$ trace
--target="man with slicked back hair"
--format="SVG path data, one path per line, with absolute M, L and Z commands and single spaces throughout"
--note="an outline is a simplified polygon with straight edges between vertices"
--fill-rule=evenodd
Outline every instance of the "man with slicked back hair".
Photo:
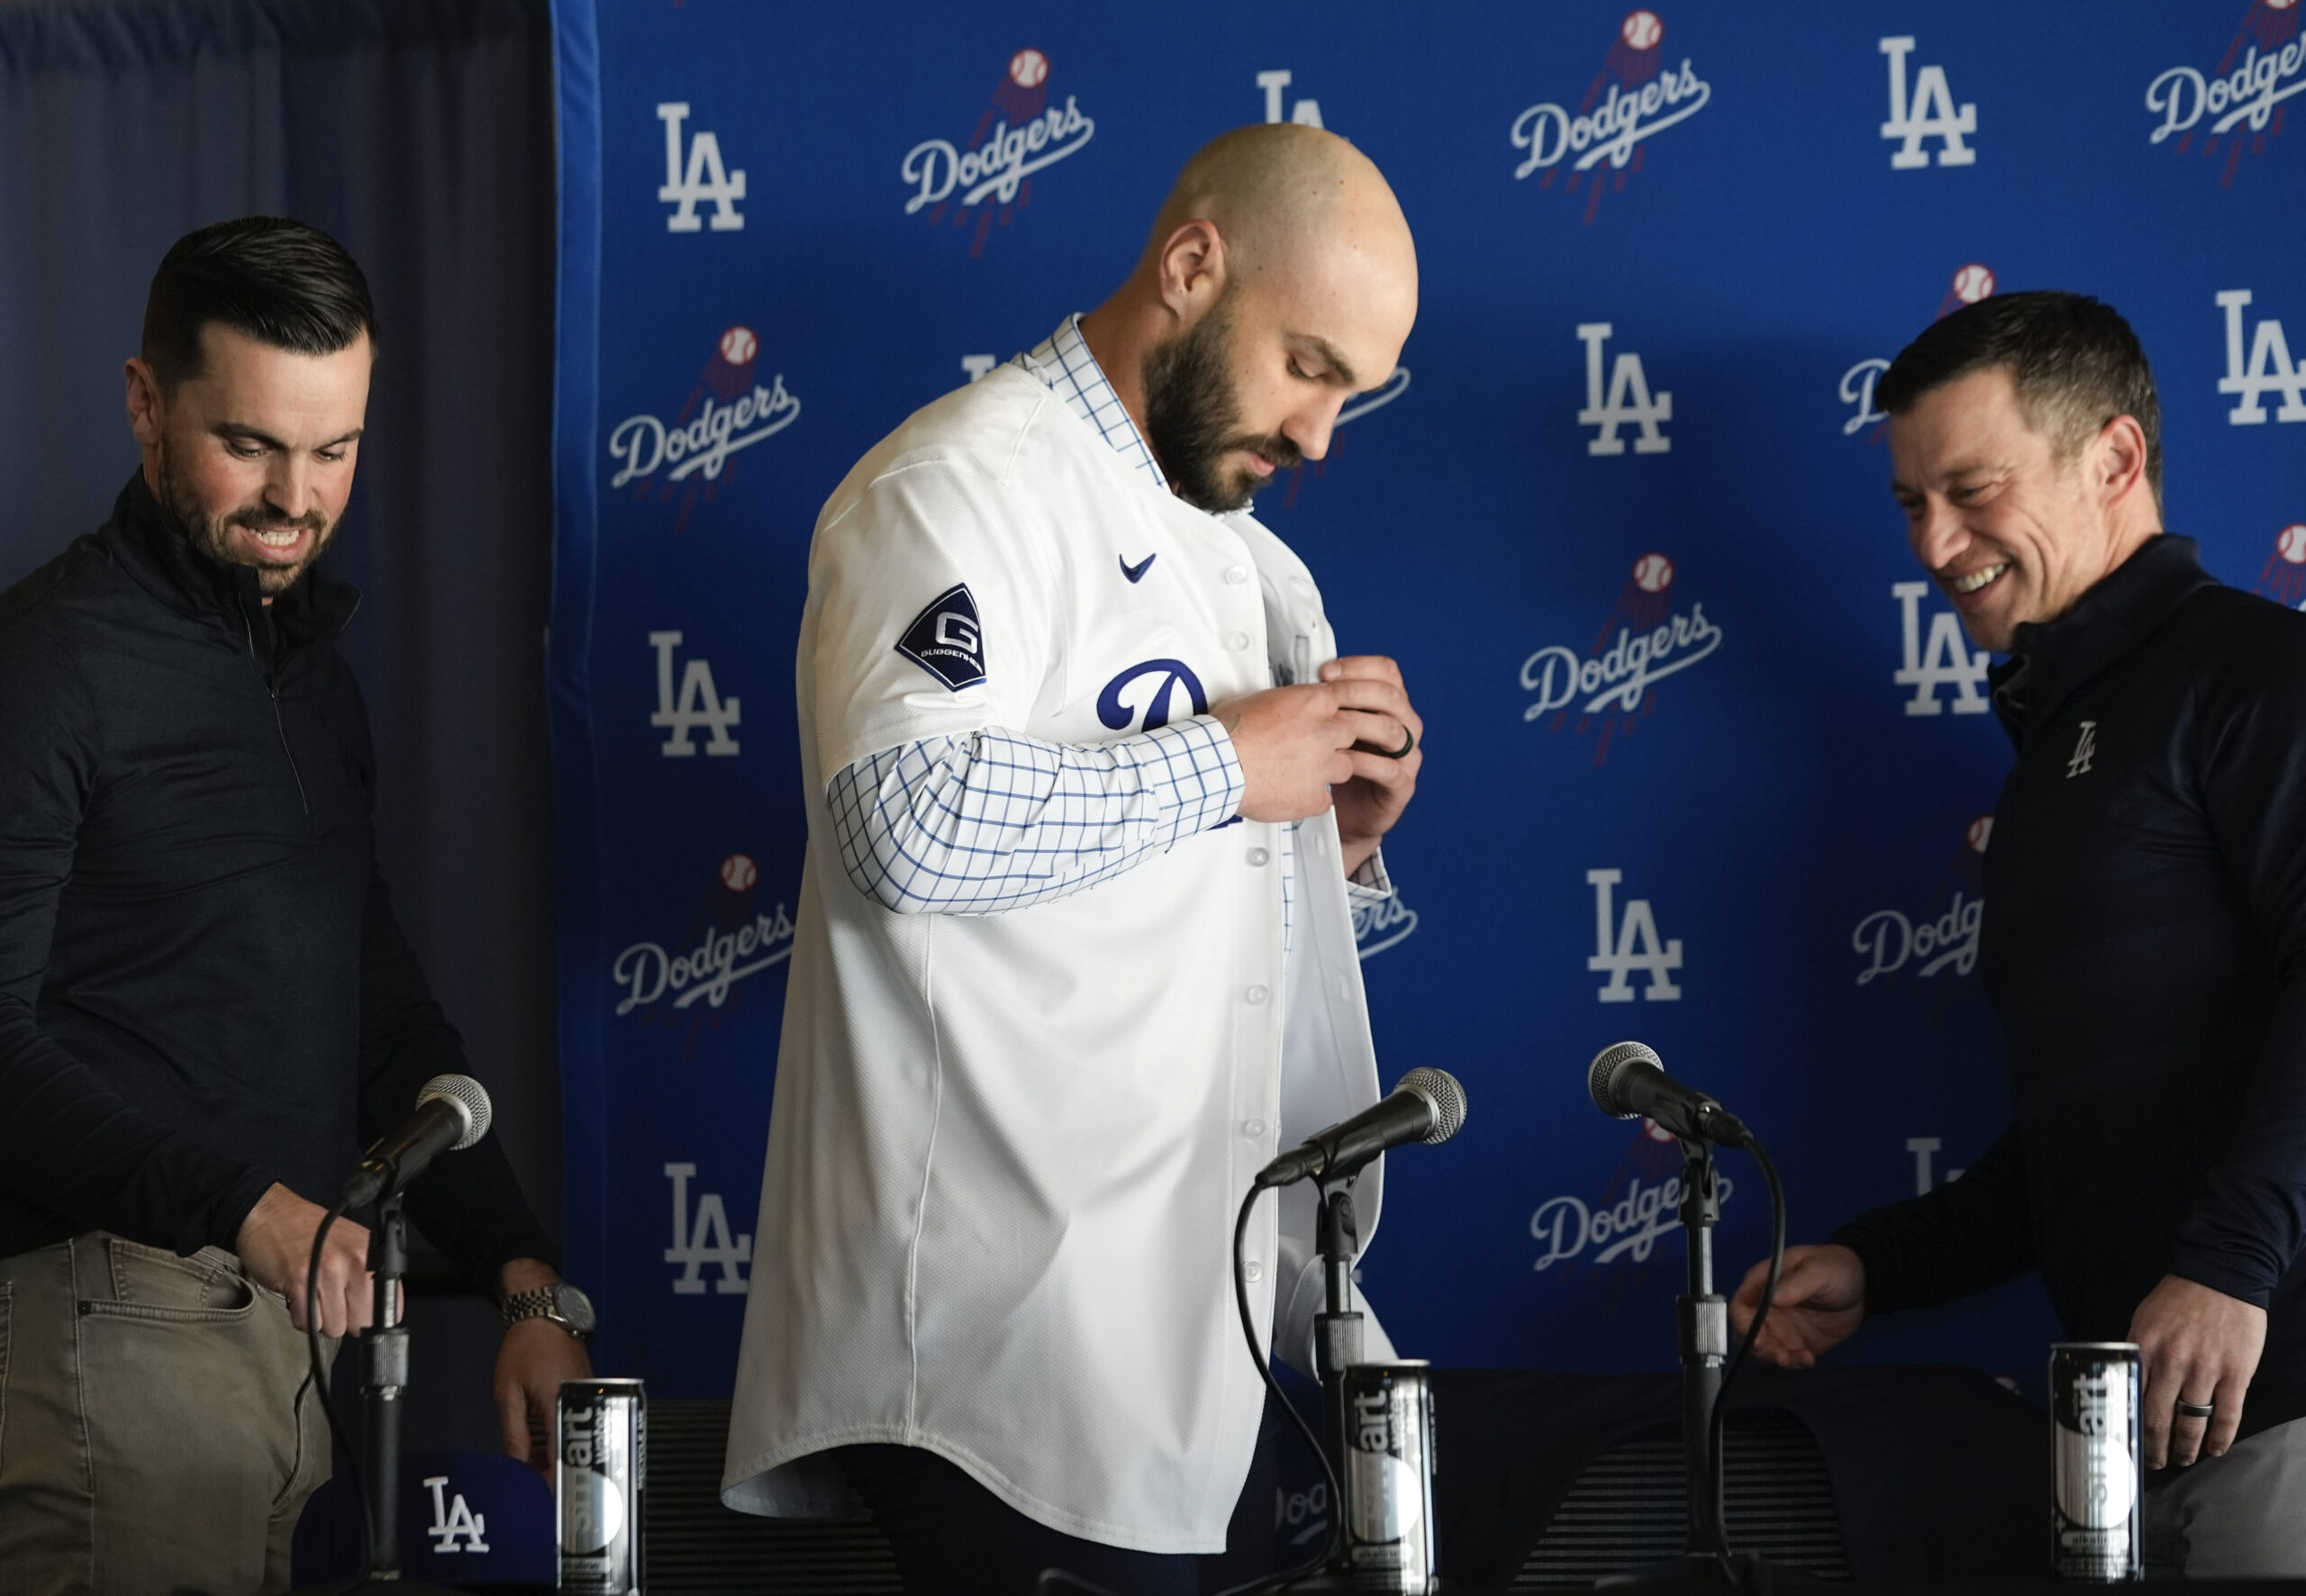
M 250 217 L 203 228 L 170 248 L 150 286 L 141 354 L 125 361 L 127 415 L 142 458 L 103 526 L 0 595 L 0 1591 L 14 1596 L 285 1591 L 297 1514 L 331 1470 L 331 1437 L 308 1374 L 307 1325 L 335 1343 L 371 1320 L 367 1230 L 357 1214 L 329 1231 L 309 1297 L 306 1265 L 322 1218 L 365 1145 L 406 1119 L 429 1077 L 467 1070 L 461 1042 L 431 996 L 377 871 L 371 820 L 376 766 L 360 691 L 337 646 L 359 594 L 316 565 L 339 532 L 364 428 L 377 321 L 359 265 L 326 233 L 283 218 Z M 507 1451 L 531 1461 L 531 1425 L 550 1427 L 558 1380 L 589 1371 L 573 1319 L 588 1321 L 493 1136 L 438 1159 L 406 1194 L 407 1213 L 508 1314 L 495 1394 Z

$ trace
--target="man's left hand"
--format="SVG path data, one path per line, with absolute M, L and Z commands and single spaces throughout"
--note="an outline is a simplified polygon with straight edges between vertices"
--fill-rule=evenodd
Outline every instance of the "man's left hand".
M 1398 747 L 1404 737 L 1414 743 L 1409 754 L 1398 759 L 1359 751 L 1350 754 L 1354 776 L 1333 790 L 1332 796 L 1343 853 L 1343 869 L 1350 876 L 1373 855 L 1412 797 L 1424 755 L 1422 721 L 1412 710 L 1397 722 L 1393 717 L 1371 715 L 1372 737 L 1391 737 L 1389 747 Z M 1356 678 L 1379 680 L 1403 686 L 1401 672 L 1394 659 L 1378 656 L 1343 657 L 1322 665 L 1318 675 L 1324 683 Z
M 2143 1370 L 2142 1437 L 2145 1467 L 2188 1466 L 2200 1456 L 2220 1456 L 2232 1445 L 2240 1425 L 2247 1390 L 2261 1357 L 2266 1331 L 2266 1310 L 2196 1283 L 2169 1274 L 2146 1298 L 2133 1316 L 2129 1338 L 2139 1345 Z M 2215 1407 L 2210 1419 L 2175 1413 L 2179 1401 Z
M 562 1380 L 591 1378 L 593 1371 L 585 1345 L 558 1326 L 546 1319 L 530 1319 L 505 1328 L 495 1376 L 495 1394 L 505 1453 L 550 1478 L 554 1462 L 554 1437 L 559 1386 Z M 540 1264 L 524 1260 L 507 1265 L 504 1278 L 504 1294 L 557 1283 L 558 1276 Z

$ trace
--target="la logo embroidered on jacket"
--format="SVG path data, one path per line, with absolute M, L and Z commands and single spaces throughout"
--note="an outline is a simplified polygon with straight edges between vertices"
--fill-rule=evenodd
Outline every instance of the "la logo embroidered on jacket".
M 2091 771 L 2096 747 L 2095 729 L 2097 722 L 2093 721 L 2080 721 L 2079 736 L 2066 769 L 2066 778 L 2070 780 Z

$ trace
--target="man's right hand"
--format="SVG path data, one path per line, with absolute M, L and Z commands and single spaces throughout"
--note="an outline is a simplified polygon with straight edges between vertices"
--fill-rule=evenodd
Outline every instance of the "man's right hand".
M 1865 1315 L 1865 1270 L 1859 1256 L 1848 1247 L 1831 1245 L 1791 1247 L 1785 1253 L 1778 1289 L 1755 1351 L 1782 1367 L 1806 1368 L 1856 1331 Z M 1766 1258 L 1748 1271 L 1732 1300 L 1730 1310 L 1734 1327 L 1741 1336 L 1748 1331 L 1759 1307 L 1768 1272 Z
M 1209 712 L 1225 726 L 1244 774 L 1246 791 L 1239 813 L 1251 821 L 1288 822 L 1323 813 L 1331 807 L 1330 787 L 1354 779 L 1357 758 L 1379 758 L 1348 752 L 1357 739 L 1392 750 L 1406 743 L 1411 707 L 1400 684 L 1365 676 L 1272 689 L 1219 703 Z
M 304 1302 L 312 1244 L 326 1211 L 275 1183 L 252 1209 L 237 1236 L 236 1249 L 248 1278 L 286 1297 L 294 1326 L 303 1331 L 312 1320 Z M 336 1338 L 368 1328 L 373 1318 L 373 1278 L 366 1265 L 370 1237 L 366 1228 L 340 1218 L 330 1229 L 321 1259 L 316 1319 L 322 1334 Z

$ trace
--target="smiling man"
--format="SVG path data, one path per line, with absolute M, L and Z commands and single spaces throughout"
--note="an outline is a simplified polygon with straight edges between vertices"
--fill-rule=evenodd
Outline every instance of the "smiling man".
M 2007 1034 L 2015 1123 L 1956 1183 L 1862 1216 L 1823 1247 L 1793 1248 L 1758 1350 L 1781 1364 L 1807 1366 L 1872 1313 L 1948 1301 L 2038 1268 L 2071 1339 L 2138 1342 L 2144 1363 L 2143 1446 L 2153 1479 L 2142 1505 L 2148 1566 L 2199 1577 L 2306 1576 L 2306 616 L 2221 585 L 2200 568 L 2192 541 L 2162 533 L 2158 402 L 2142 349 L 2123 319 L 2096 300 L 2047 291 L 1989 298 L 1937 323 L 1900 355 L 1878 385 L 1911 544 L 1980 646 L 2010 656 L 1993 674 L 1994 709 L 2016 746 L 1987 854 L 1980 969 Z M 1741 1330 L 1757 1304 L 1766 1266 L 1756 1265 L 1732 1307 Z
M 1416 261 L 1406 222 L 1376 168 L 1333 134 L 1286 124 L 1226 134 L 1187 164 L 1121 289 L 1014 362 L 918 413 L 866 457 L 828 501 L 815 530 L 797 684 L 810 833 L 723 1494 L 731 1506 L 773 1514 L 844 1512 L 860 1497 L 889 1533 L 911 1591 L 1017 1592 L 1051 1564 L 1129 1592 L 1193 1591 L 1195 1554 L 1220 1552 L 1256 1445 L 1264 1398 L 1234 1313 L 1228 1251 L 1235 1210 L 1275 1150 L 1375 1101 L 1378 1083 L 1351 927 L 1352 897 L 1390 893 L 1377 847 L 1414 790 L 1421 727 L 1391 660 L 1338 655 L 1311 573 L 1245 506 L 1280 471 L 1324 454 L 1343 404 L 1390 377 L 1416 313 Z M 1308 1188 L 1260 1211 L 1248 1239 L 1248 1290 L 1278 1355 L 1304 1365 L 1319 1298 Z M 1379 1170 L 1359 1188 L 1365 1227 L 1375 1227 Z
M 370 1321 L 365 1229 L 340 1221 L 327 1238 L 317 1295 L 307 1301 L 305 1265 L 321 1218 L 366 1142 L 404 1120 L 428 1077 L 466 1069 L 460 1041 L 432 999 L 377 871 L 371 816 L 375 768 L 361 694 L 336 646 L 359 595 L 312 567 L 334 538 L 352 486 L 373 363 L 375 318 L 360 269 L 331 238 L 297 222 L 258 216 L 202 229 L 170 249 L 151 285 L 141 354 L 126 362 L 127 413 L 142 458 L 105 524 L 0 596 L 0 1583 L 12 1596 L 285 1590 L 291 1531 L 307 1495 L 330 1474 L 330 1437 L 307 1378 L 306 1324 L 337 1338 Z M 508 1309 L 496 1396 L 508 1451 L 527 1457 L 532 1419 L 549 1427 L 558 1380 L 588 1372 L 577 1330 L 589 1328 L 494 1138 L 436 1160 L 405 1202 L 419 1228 Z

